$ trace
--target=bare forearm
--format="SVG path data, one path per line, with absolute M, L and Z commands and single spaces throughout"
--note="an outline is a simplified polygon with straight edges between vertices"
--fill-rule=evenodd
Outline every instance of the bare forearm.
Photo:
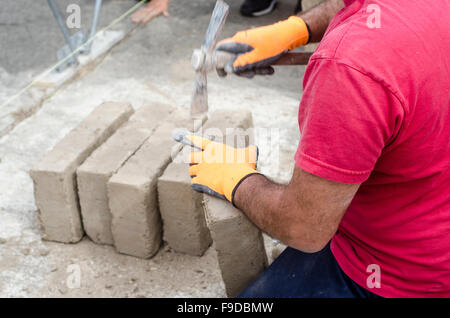
M 288 186 L 277 184 L 260 175 L 254 175 L 244 180 L 237 190 L 234 202 L 237 207 L 241 209 L 254 224 L 263 231 L 273 237 L 278 239 L 285 244 L 305 252 L 315 252 L 321 249 L 323 244 L 319 241 L 322 237 L 317 235 L 320 231 L 312 224 L 310 219 L 311 213 L 306 213 L 296 202 L 291 199 Z
M 234 204 L 247 215 L 250 220 L 259 228 L 268 234 L 284 242 L 289 240 L 287 229 L 289 225 L 288 219 L 283 214 L 283 201 L 282 199 L 286 186 L 278 184 L 272 182 L 262 175 L 252 175 L 242 182 L 235 194 L 234 200 Z
M 311 37 L 310 42 L 317 42 L 321 40 L 330 22 L 337 12 L 343 8 L 344 4 L 343 0 L 327 0 L 308 10 L 299 14 L 299 15 L 308 25 L 310 29 L 311 33 Z
M 243 211 L 260 229 L 290 246 L 305 252 L 313 252 L 321 250 L 333 236 L 337 229 L 339 223 L 358 188 L 360 184 L 343 184 L 324 179 L 306 172 L 298 168 L 294 168 L 294 173 L 289 185 L 280 185 L 270 181 L 262 175 L 253 175 L 244 180 L 237 188 L 234 199 L 235 205 Z

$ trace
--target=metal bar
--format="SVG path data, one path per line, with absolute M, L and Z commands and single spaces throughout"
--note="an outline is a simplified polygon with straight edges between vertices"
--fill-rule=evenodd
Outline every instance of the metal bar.
M 219 35 L 221 32 L 229 12 L 229 6 L 222 0 L 217 0 L 216 4 L 211 17 L 204 41 L 201 47 L 201 53 L 203 57 L 212 55 Z M 190 109 L 192 118 L 208 111 L 207 75 L 206 69 L 205 69 L 203 64 L 200 70 L 196 71 L 195 78 L 194 92 L 192 96 Z
M 74 46 L 71 40 L 71 36 L 63 20 L 59 10 L 56 5 L 54 1 L 55 0 L 47 0 L 50 7 L 64 36 L 65 39 L 71 50 L 71 52 L 74 52 L 76 48 Z M 74 55 L 69 59 L 74 63 L 78 63 Z
M 95 4 L 93 18 L 90 33 L 89 38 L 86 40 L 88 41 L 92 39 L 95 35 L 98 23 L 99 15 L 102 3 L 102 0 L 96 0 Z M 88 44 L 87 49 L 88 53 L 89 52 L 91 48 L 93 41 L 92 41 Z

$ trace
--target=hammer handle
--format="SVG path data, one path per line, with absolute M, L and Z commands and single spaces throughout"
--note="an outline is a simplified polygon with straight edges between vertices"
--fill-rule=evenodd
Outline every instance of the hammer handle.
M 277 66 L 302 65 L 307 65 L 310 58 L 313 52 L 290 52 L 281 56 L 278 60 L 270 65 Z M 215 53 L 213 57 L 209 58 L 210 59 L 206 58 L 203 65 L 208 73 L 216 68 L 225 68 L 229 61 L 236 57 L 235 55 L 227 52 L 220 51 Z M 193 59 L 193 63 L 194 69 L 202 65 L 199 61 L 199 59 Z
M 275 62 L 271 65 L 278 66 L 299 65 L 307 65 L 309 60 L 313 53 L 314 52 L 291 52 L 283 55 Z

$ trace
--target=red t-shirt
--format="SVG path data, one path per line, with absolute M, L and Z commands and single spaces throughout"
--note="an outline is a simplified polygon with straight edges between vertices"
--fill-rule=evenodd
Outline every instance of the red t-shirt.
M 304 170 L 321 177 L 343 183 L 362 183 L 346 213 L 331 243 L 332 252 L 343 271 L 359 285 L 379 295 L 387 297 L 450 297 L 450 20 L 450 0 L 369 0 L 346 1 L 347 6 L 336 15 L 307 67 L 303 83 L 304 91 L 299 110 L 300 143 L 295 157 L 297 165 Z M 381 288 L 370 288 L 366 281 L 376 282 L 371 264 L 379 265 Z M 375 16 L 379 11 L 379 21 Z

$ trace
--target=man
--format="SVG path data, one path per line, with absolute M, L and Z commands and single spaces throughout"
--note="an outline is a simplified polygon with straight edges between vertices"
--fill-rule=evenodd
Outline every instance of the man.
M 229 200 L 262 230 L 290 246 L 266 271 L 240 295 L 246 297 L 450 297 L 450 28 L 450 2 L 446 0 L 421 1 L 417 0 L 328 0 L 309 11 L 273 25 L 241 32 L 219 44 L 217 49 L 235 53 L 232 68 L 236 74 L 267 73 L 270 64 L 285 52 L 309 41 L 321 41 L 306 70 L 298 118 L 301 138 L 295 157 L 296 166 L 289 185 L 280 185 L 270 181 L 255 169 L 256 148 L 236 149 L 194 136 L 189 137 L 203 152 L 193 153 L 189 170 L 194 188 Z M 222 153 L 234 153 L 224 158 Z

